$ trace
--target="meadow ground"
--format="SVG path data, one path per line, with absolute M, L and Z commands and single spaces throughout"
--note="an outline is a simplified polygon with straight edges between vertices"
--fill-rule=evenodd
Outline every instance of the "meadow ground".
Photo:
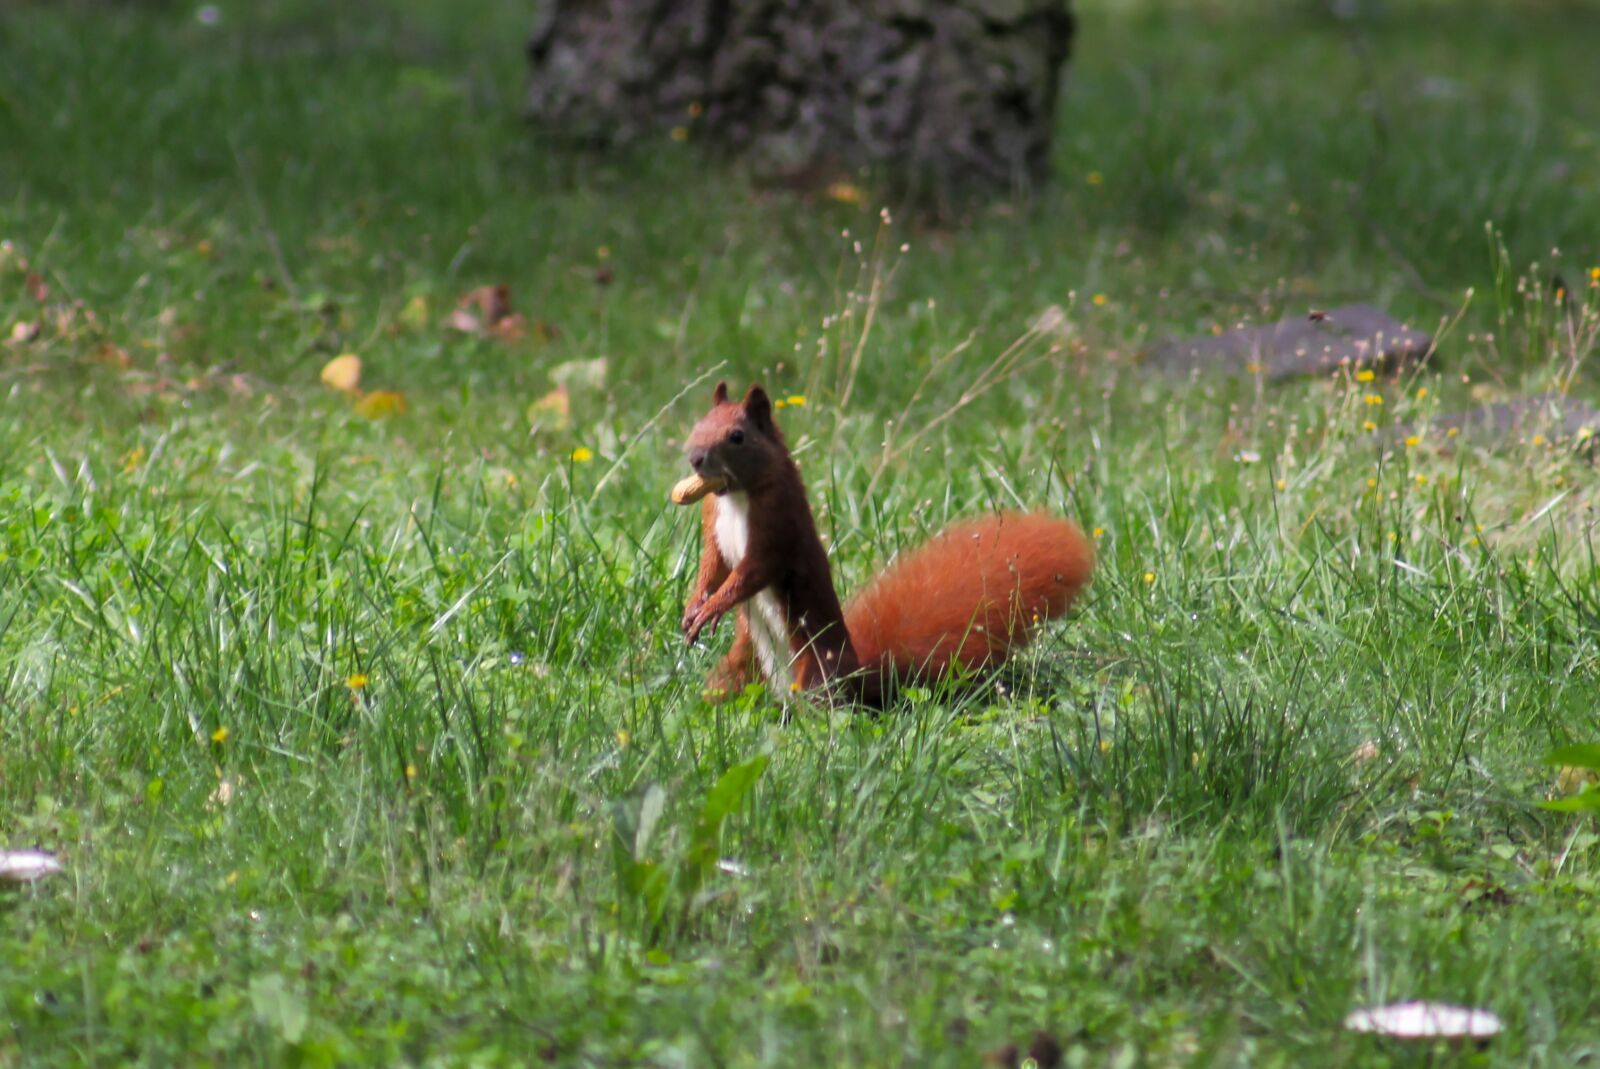
M 521 4 L 275 2 L 221 5 L 213 26 L 186 4 L 10 4 L 0 22 L 0 628 L 0 844 L 57 850 L 65 874 L 0 896 L 0 1065 L 962 1065 L 1048 1029 L 1073 1065 L 1582 1064 L 1600 1047 L 1600 845 L 1591 815 L 1548 811 L 1551 747 L 1600 739 L 1593 467 L 1542 437 L 1378 443 L 1387 424 L 1548 388 L 1593 398 L 1600 266 L 1600 97 L 1593 89 L 1593 6 L 1392 4 L 1341 22 L 1311 5 L 1084 4 L 1053 189 L 950 228 L 881 223 L 876 202 L 772 192 L 697 165 L 692 147 L 668 139 L 609 162 L 551 153 L 518 123 Z M 697 696 L 711 652 L 683 649 L 675 625 L 694 559 L 694 517 L 664 502 L 683 466 L 674 446 L 720 375 L 777 391 L 846 590 L 944 520 L 1002 504 L 1050 504 L 1095 532 L 1102 566 L 1081 611 L 996 684 L 917 693 L 879 718 L 748 695 L 717 708 Z M 1272 385 L 1152 378 L 1134 359 L 1150 339 L 1330 305 L 1371 298 L 1441 335 L 1438 360 L 1417 374 Z M 1490 1007 L 1508 1031 L 1482 1051 L 1385 1046 L 1341 1030 L 1351 1008 L 1415 996 Z M 479 338 L 440 326 L 466 290 L 508 284 L 523 329 Z M 318 381 L 341 353 L 363 359 L 360 402 Z

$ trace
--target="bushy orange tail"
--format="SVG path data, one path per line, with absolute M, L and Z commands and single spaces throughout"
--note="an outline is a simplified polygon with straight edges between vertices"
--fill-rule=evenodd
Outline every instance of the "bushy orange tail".
M 957 662 L 969 667 L 994 666 L 1027 641 L 1036 627 L 1066 611 L 1092 576 L 1094 549 L 1074 523 L 1041 514 L 1004 513 L 957 524 L 914 551 L 904 555 L 845 606 L 846 626 L 868 681 L 869 696 L 882 685 L 935 675 Z

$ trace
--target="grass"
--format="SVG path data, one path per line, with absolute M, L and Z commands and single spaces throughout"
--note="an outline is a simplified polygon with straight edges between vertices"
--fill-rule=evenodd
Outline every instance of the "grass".
M 67 874 L 0 898 L 0 1064 L 319 1064 L 962 1065 L 1045 1028 L 1075 1064 L 1581 1064 L 1596 1046 L 1599 842 L 1589 818 L 1544 812 L 1550 747 L 1598 735 L 1593 471 L 1578 454 L 1537 439 L 1380 446 L 1365 428 L 1558 385 L 1593 397 L 1600 252 L 1600 106 L 1590 84 L 1595 13 L 1580 5 L 1403 6 L 1339 22 L 1305 6 L 1085 4 L 1052 190 L 942 230 L 880 220 L 875 206 L 793 197 L 708 171 L 669 140 L 612 160 L 558 156 L 517 121 L 521 5 L 318 5 L 280 0 L 205 27 L 182 5 L 13 5 L 0 28 L 0 327 L 41 323 L 37 339 L 0 346 L 0 843 L 58 850 Z M 888 715 L 779 704 L 758 690 L 718 708 L 697 698 L 712 653 L 681 648 L 674 626 L 694 561 L 693 517 L 665 505 L 681 437 L 719 374 L 806 400 L 784 408 L 846 590 L 946 519 L 1013 502 L 1050 504 L 1097 533 L 1102 567 L 1081 612 L 996 683 L 914 693 Z M 1150 339 L 1356 299 L 1376 299 L 1444 338 L 1427 372 L 1271 387 L 1152 379 L 1133 358 Z M 1484 1051 L 1406 1050 L 1349 1037 L 1339 1023 L 1352 1007 L 1416 996 L 1489 1006 L 1509 1031 Z M 537 330 L 505 343 L 439 330 L 458 294 L 502 282 Z M 363 357 L 365 388 L 399 390 L 409 410 L 370 420 L 317 376 L 342 351 Z M 532 406 L 568 375 L 570 419 Z M 1583 305 L 1568 316 L 1551 293 L 1553 274 Z M 1028 328 L 1052 304 L 1060 326 Z

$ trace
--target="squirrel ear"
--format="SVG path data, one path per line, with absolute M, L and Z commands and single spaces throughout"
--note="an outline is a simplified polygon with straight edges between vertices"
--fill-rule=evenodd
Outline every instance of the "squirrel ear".
M 713 403 L 717 405 L 727 403 L 729 399 L 729 395 L 727 385 L 725 381 L 719 381 L 714 390 L 713 399 Z
M 759 385 L 751 385 L 742 403 L 748 419 L 756 426 L 770 433 L 773 426 L 772 417 L 772 407 L 769 397 Z

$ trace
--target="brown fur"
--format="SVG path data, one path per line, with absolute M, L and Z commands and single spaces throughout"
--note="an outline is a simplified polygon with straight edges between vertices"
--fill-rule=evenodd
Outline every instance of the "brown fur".
M 1093 550 L 1074 524 L 1043 514 L 1002 513 L 956 524 L 896 561 L 845 606 L 845 621 L 862 665 L 879 666 L 883 684 L 934 675 L 956 663 L 974 669 L 997 667 L 1013 649 L 1025 644 L 1040 625 L 1064 613 L 1092 575 Z
M 724 383 L 717 386 L 711 411 L 696 424 L 685 450 L 696 473 L 727 480 L 727 489 L 703 500 L 702 511 L 703 552 L 695 588 L 681 625 L 690 643 L 733 608 L 740 616 L 733 647 L 708 680 L 708 692 L 737 693 L 756 666 L 750 629 L 751 597 L 771 589 L 787 629 L 795 686 L 808 689 L 837 681 L 855 700 L 881 705 L 898 682 L 933 677 L 957 663 L 973 669 L 992 668 L 1029 639 L 1039 625 L 1065 612 L 1092 576 L 1093 548 L 1073 523 L 1041 514 L 1004 513 L 958 524 L 901 558 L 844 609 L 839 602 L 801 478 L 772 417 L 770 401 L 760 387 L 752 387 L 742 402 L 730 402 Z M 730 492 L 748 495 L 747 548 L 737 567 L 729 568 L 717 536 L 718 515 Z
M 711 412 L 696 425 L 687 444 L 691 463 L 697 472 L 726 479 L 726 488 L 704 502 L 702 516 L 705 548 L 695 592 L 686 609 L 681 626 L 690 642 L 732 608 L 741 607 L 741 634 L 748 638 L 748 599 L 769 588 L 776 594 L 788 627 L 795 682 L 800 687 L 815 686 L 859 668 L 849 642 L 825 551 L 816 530 L 801 477 L 772 418 L 770 401 L 760 387 L 752 387 L 742 403 L 729 402 L 725 386 L 719 383 Z M 736 568 L 729 569 L 718 548 L 715 530 L 718 502 L 729 493 L 746 493 L 750 504 L 747 552 Z M 738 668 L 730 654 L 725 674 L 737 678 Z

